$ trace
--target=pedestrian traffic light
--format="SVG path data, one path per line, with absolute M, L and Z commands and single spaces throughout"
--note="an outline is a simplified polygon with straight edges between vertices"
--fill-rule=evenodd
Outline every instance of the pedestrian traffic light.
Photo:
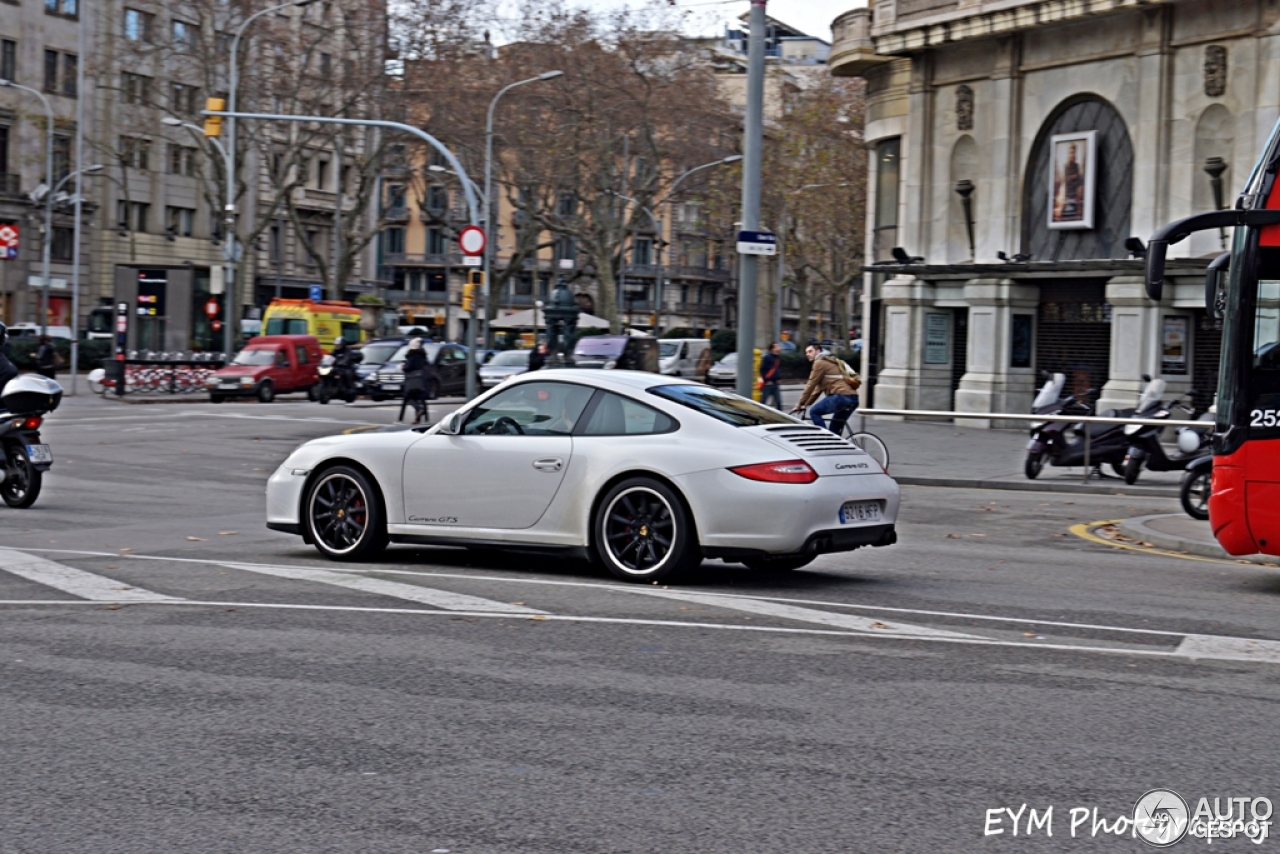
M 220 116 L 206 116 L 203 130 L 206 137 L 213 138 L 220 137 L 222 133 L 223 118 Z M 223 112 L 226 108 L 226 103 L 225 99 L 217 98 L 207 98 L 205 107 L 206 111 L 215 112 Z
M 474 309 L 474 295 L 475 285 L 469 282 L 463 285 L 462 301 L 461 305 L 463 312 L 472 312 Z

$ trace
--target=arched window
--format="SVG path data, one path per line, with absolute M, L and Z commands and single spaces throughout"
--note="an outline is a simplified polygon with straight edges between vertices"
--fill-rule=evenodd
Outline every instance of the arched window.
M 1062 103 L 1043 124 L 1033 146 L 1024 185 L 1023 214 L 1023 250 L 1037 261 L 1128 257 L 1122 244 L 1129 235 L 1132 195 L 1133 149 L 1125 123 L 1113 106 L 1096 96 L 1080 96 Z M 1094 144 L 1089 156 L 1093 162 L 1081 164 L 1087 170 L 1092 170 L 1092 197 L 1093 227 L 1086 229 L 1053 229 L 1049 228 L 1050 194 L 1053 183 L 1053 136 L 1094 131 Z

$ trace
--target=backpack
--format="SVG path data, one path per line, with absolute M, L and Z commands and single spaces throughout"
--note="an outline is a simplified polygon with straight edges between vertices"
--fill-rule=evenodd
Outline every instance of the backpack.
M 862 383 L 859 374 L 847 363 L 841 359 L 833 356 L 832 358 L 836 363 L 842 377 L 856 393 Z

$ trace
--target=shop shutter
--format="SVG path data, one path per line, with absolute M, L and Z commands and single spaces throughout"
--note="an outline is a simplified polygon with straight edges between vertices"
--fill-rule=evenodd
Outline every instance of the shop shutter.
M 1036 368 L 1040 371 L 1066 374 L 1065 393 L 1081 396 L 1090 388 L 1100 389 L 1109 377 L 1111 337 L 1111 311 L 1105 300 L 1105 280 L 1066 280 L 1041 285 L 1041 300 L 1038 308 L 1036 338 Z

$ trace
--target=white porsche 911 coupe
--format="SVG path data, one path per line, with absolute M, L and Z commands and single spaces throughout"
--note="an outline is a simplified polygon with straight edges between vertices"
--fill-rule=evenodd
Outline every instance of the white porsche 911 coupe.
M 298 535 L 335 561 L 371 557 L 392 542 L 562 553 L 602 562 L 615 576 L 628 581 L 651 582 L 679 574 L 707 558 L 739 562 L 751 567 L 800 568 L 820 554 L 894 544 L 900 489 L 873 458 L 840 437 L 742 397 L 690 381 L 637 371 L 543 370 L 513 378 L 427 429 L 329 436 L 304 443 L 271 475 L 267 489 L 268 528 Z

